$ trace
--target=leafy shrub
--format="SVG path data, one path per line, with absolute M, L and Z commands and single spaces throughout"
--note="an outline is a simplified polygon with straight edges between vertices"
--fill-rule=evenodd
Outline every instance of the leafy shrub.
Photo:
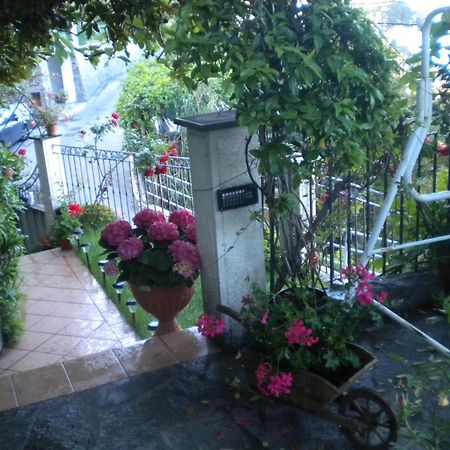
M 170 76 L 170 70 L 161 64 L 151 61 L 139 63 L 130 69 L 117 105 L 117 109 L 123 121 L 123 125 L 125 128 L 137 130 L 146 135 L 155 133 L 154 119 L 162 117 L 173 118 L 181 109 L 184 99 L 188 95 L 185 87 Z
M 83 228 L 88 229 L 101 229 L 109 223 L 116 220 L 117 216 L 114 210 L 111 209 L 108 205 L 98 204 L 86 204 L 82 207 L 84 211 L 79 217 L 79 220 Z
M 23 329 L 23 306 L 24 298 L 18 288 L 18 261 L 24 250 L 23 243 L 23 236 L 17 225 L 17 213 L 23 207 L 14 185 L 13 176 L 21 171 L 23 167 L 23 158 L 13 155 L 6 149 L 2 149 L 0 153 L 0 164 L 1 168 L 0 183 L 0 296 L 0 318 L 2 329 L 6 342 L 13 342 L 18 339 Z

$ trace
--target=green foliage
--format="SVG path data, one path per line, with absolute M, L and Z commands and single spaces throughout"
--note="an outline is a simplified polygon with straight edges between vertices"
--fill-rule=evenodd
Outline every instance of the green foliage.
M 254 132 L 264 129 L 268 148 L 257 156 L 262 161 L 261 170 L 278 174 L 286 167 L 296 170 L 309 166 L 318 158 L 332 158 L 335 165 L 345 170 L 360 167 L 365 160 L 365 145 L 375 142 L 384 148 L 392 138 L 388 132 L 397 103 L 392 91 L 392 80 L 397 67 L 382 41 L 360 10 L 350 7 L 348 2 L 339 0 L 328 1 L 320 0 L 301 5 L 291 1 L 231 2 L 224 4 L 218 0 L 188 2 L 182 6 L 177 22 L 177 29 L 166 48 L 175 55 L 174 68 L 189 85 L 219 75 L 226 77 L 233 92 L 232 101 L 238 112 L 240 123 Z M 293 158 L 294 154 L 303 158 Z
M 367 305 L 360 305 L 357 301 L 340 303 L 328 298 L 323 291 L 309 288 L 306 283 L 292 282 L 289 288 L 272 296 L 255 287 L 252 296 L 244 297 L 239 319 L 248 330 L 251 343 L 258 352 L 271 362 L 273 367 L 280 369 L 292 368 L 320 373 L 324 370 L 334 371 L 342 367 L 360 367 L 360 360 L 348 349 L 347 344 L 356 340 L 369 320 L 372 320 L 373 309 Z M 304 339 L 315 338 L 314 342 L 301 344 L 289 343 L 286 334 L 290 328 L 294 327 L 295 321 L 302 321 L 301 325 L 312 331 L 303 335 Z
M 450 448 L 450 359 L 431 356 L 427 361 L 413 363 L 411 373 L 398 374 L 396 384 L 400 407 L 401 433 L 409 439 L 409 445 L 401 449 L 419 448 L 427 450 L 442 450 Z M 429 423 L 430 427 L 424 428 L 423 423 Z
M 19 173 L 23 168 L 23 159 L 11 154 L 5 147 L 0 153 L 0 166 L 1 170 L 0 183 L 0 296 L 0 320 L 3 334 L 7 342 L 17 341 L 23 329 L 23 305 L 24 299 L 19 290 L 18 283 L 19 276 L 18 267 L 18 261 L 24 250 L 23 243 L 23 236 L 17 225 L 17 214 L 24 207 L 19 199 L 14 183 L 9 175 L 12 172 Z
M 171 73 L 169 69 L 162 65 L 154 61 L 147 61 L 135 65 L 130 69 L 117 105 L 118 111 L 123 120 L 123 126 L 129 129 L 138 131 L 144 135 L 152 135 L 155 131 L 154 120 L 161 117 L 171 118 L 175 117 L 181 109 L 185 98 L 187 95 L 187 90 L 180 82 L 171 77 Z
M 79 25 L 79 32 L 89 40 L 94 35 L 95 41 L 77 49 L 93 63 L 97 64 L 101 55 L 105 54 L 111 56 L 116 52 L 124 51 L 128 56 L 127 45 L 134 41 L 149 57 L 162 43 L 163 29 L 170 25 L 169 18 L 178 12 L 178 2 L 163 0 L 147 2 L 144 7 L 141 0 L 129 0 L 125 2 L 111 2 L 76 0 L 69 2 L 56 2 L 52 0 L 42 0 L 38 2 L 27 0 L 23 1 L 5 1 L 0 20 L 0 47 L 2 51 L 0 57 L 0 83 L 12 84 L 28 77 L 36 65 L 44 58 L 53 54 L 62 59 L 73 46 L 67 37 L 74 23 Z M 127 60 L 126 56 L 121 58 Z
M 86 204 L 81 207 L 84 211 L 80 214 L 78 218 L 81 225 L 85 230 L 90 229 L 100 229 L 104 227 L 108 223 L 113 221 L 117 219 L 117 216 L 114 210 L 111 209 L 108 205 L 98 204 Z
M 76 229 L 82 227 L 79 219 L 79 215 L 71 215 L 67 206 L 64 205 L 57 210 L 56 213 L 53 225 L 51 227 L 49 233 L 49 239 L 55 246 L 59 245 L 61 241 L 71 238 L 73 234 Z

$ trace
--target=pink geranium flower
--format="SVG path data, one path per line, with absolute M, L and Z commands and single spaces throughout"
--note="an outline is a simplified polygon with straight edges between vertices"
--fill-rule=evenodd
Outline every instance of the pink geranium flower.
M 290 344 L 298 344 L 306 347 L 310 347 L 314 345 L 319 342 L 319 338 L 312 336 L 313 331 L 311 328 L 307 328 L 302 321 L 293 320 L 294 326 L 289 328 L 285 333 L 285 336 Z
M 225 330 L 225 323 L 222 319 L 217 319 L 214 317 L 205 313 L 200 316 L 197 322 L 198 327 L 198 331 L 204 336 L 213 337 L 223 333 Z

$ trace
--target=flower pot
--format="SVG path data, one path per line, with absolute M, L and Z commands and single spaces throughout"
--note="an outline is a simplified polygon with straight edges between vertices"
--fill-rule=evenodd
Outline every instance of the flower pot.
M 49 136 L 56 136 L 58 131 L 57 128 L 57 124 L 51 124 L 46 126 L 47 134 Z
M 61 250 L 69 250 L 73 248 L 72 243 L 67 239 L 62 239 L 59 243 Z
M 194 294 L 195 286 L 189 287 L 183 284 L 178 285 L 173 287 L 156 285 L 151 287 L 143 287 L 130 283 L 130 287 L 136 300 L 143 309 L 158 319 L 158 327 L 155 332 L 155 336 L 181 330 L 175 318 L 183 308 L 186 307 Z

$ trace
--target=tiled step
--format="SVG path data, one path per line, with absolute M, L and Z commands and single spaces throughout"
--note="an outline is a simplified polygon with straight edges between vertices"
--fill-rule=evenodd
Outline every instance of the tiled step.
M 56 363 L 48 366 L 6 376 L 0 377 L 0 411 L 30 404 L 114 382 L 128 377 L 174 365 L 219 351 L 218 347 L 210 340 L 200 335 L 195 327 L 189 329 L 151 338 L 126 347 L 114 348 L 98 353 Z

